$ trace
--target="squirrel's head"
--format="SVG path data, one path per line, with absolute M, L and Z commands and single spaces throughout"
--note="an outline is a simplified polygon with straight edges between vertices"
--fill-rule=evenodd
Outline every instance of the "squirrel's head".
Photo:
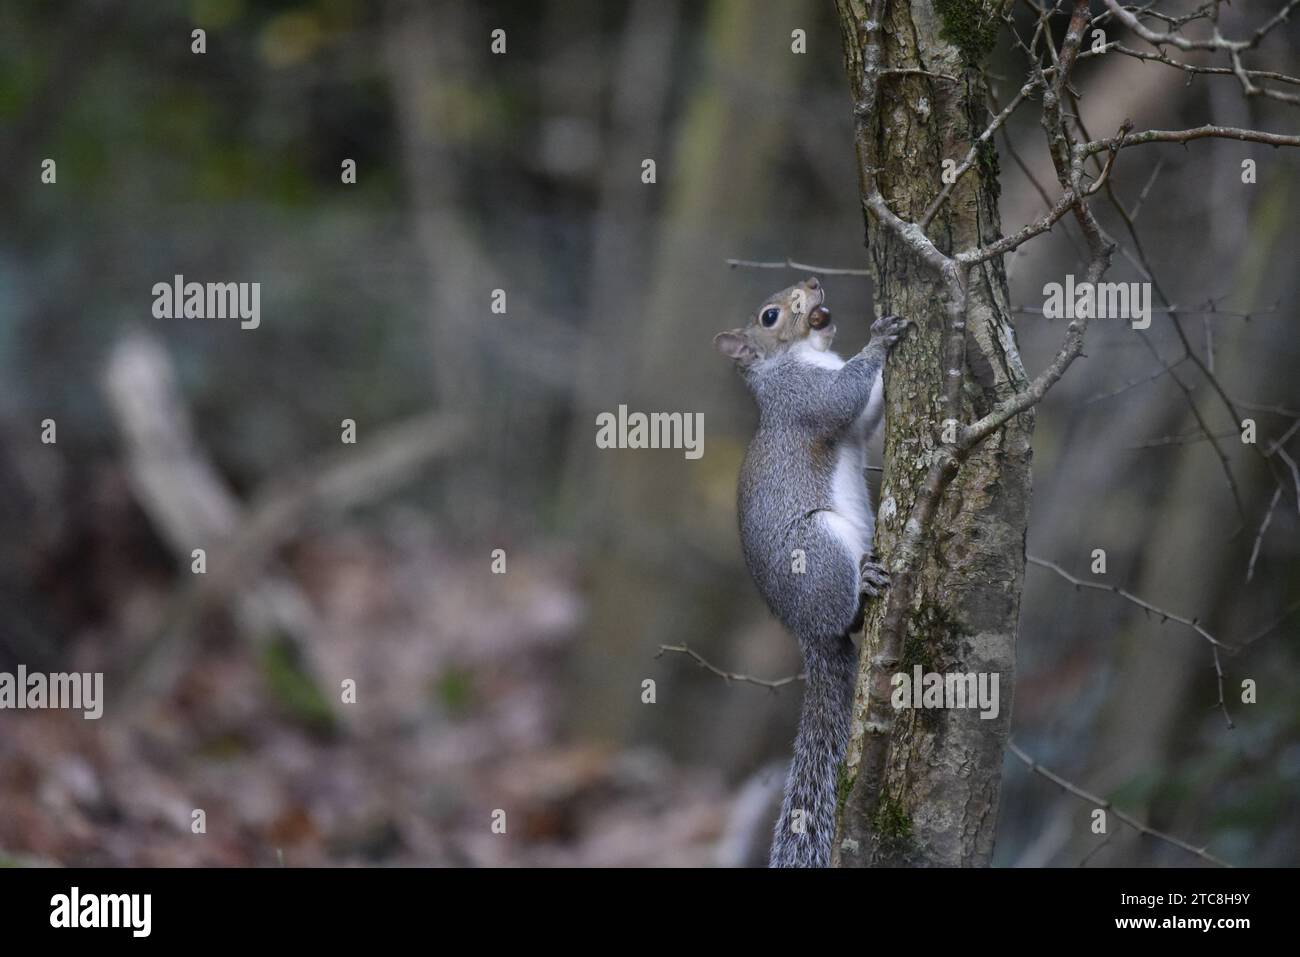
M 825 295 L 818 278 L 811 277 L 772 295 L 758 308 L 745 326 L 720 333 L 713 340 L 718 350 L 744 367 L 774 356 L 805 340 L 815 349 L 823 351 L 830 347 L 835 331 L 830 312 L 824 305 Z

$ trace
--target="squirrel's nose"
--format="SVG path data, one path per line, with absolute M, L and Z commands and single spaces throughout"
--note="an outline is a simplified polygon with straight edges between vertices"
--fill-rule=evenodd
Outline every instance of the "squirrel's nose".
M 804 284 L 810 289 L 816 289 L 820 288 L 820 282 L 815 276 L 813 277 L 809 277 Z

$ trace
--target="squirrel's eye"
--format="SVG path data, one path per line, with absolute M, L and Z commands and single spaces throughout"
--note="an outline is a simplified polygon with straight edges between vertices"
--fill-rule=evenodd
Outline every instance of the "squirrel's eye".
M 760 320 L 763 326 L 768 327 L 774 326 L 780 317 L 780 310 L 776 307 L 767 308 L 761 315 Z

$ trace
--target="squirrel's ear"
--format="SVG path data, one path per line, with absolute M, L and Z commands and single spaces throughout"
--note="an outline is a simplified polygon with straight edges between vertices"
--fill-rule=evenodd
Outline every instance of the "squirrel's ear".
M 757 353 L 739 328 L 717 334 L 713 340 L 716 347 L 722 354 L 744 364 L 749 362 L 757 357 Z

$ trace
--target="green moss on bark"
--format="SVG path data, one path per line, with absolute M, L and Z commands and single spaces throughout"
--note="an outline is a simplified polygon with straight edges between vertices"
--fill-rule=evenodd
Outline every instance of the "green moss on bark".
M 978 65 L 995 47 L 999 26 L 999 22 L 995 5 L 984 0 L 935 0 L 935 6 L 943 25 L 940 35 L 960 51 L 965 62 L 971 65 Z
M 836 810 L 837 818 L 842 811 L 846 800 L 852 789 L 856 776 L 850 773 L 845 762 L 841 761 L 838 767 L 836 789 L 837 805 Z
M 910 839 L 912 834 L 912 823 L 910 817 L 897 799 L 890 795 L 886 794 L 881 796 L 872 818 L 872 829 L 882 850 L 892 853 L 898 852 Z

